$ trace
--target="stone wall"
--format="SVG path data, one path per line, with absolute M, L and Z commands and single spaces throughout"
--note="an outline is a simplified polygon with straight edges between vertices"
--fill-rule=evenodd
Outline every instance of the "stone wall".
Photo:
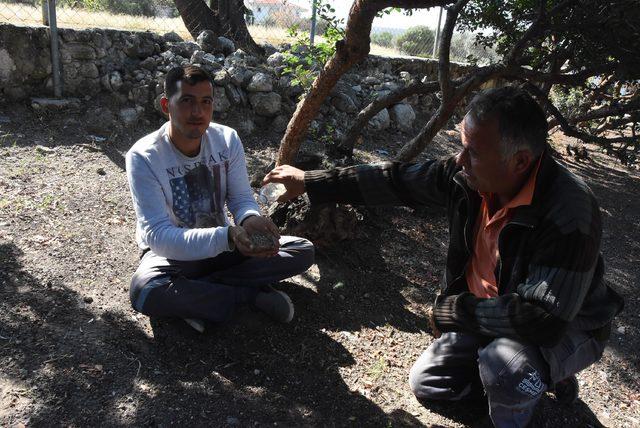
M 134 124 L 143 113 L 151 113 L 158 108 L 166 73 L 171 67 L 193 63 L 200 64 L 214 76 L 215 117 L 223 120 L 233 111 L 233 118 L 244 118 L 239 125 L 242 132 L 251 132 L 257 123 L 262 122 L 277 130 L 284 130 L 302 91 L 300 87 L 291 84 L 291 78 L 282 75 L 284 56 L 273 48 L 265 63 L 235 48 L 232 41 L 202 33 L 197 42 L 183 41 L 174 33 L 160 35 L 148 32 L 128 32 L 98 29 L 85 30 L 59 29 L 59 41 L 64 96 L 82 98 L 103 94 L 110 96 L 118 107 L 120 118 L 125 124 Z M 371 56 L 342 78 L 323 107 L 319 120 L 327 119 L 339 128 L 373 99 L 405 84 L 414 78 L 432 80 L 436 78 L 437 62 L 418 59 L 384 58 Z M 50 35 L 48 27 L 21 27 L 0 23 L 0 101 L 18 100 L 36 96 L 50 96 L 53 92 L 52 85 L 50 51 Z M 377 116 L 371 123 L 378 130 L 394 125 L 401 130 L 410 130 L 415 115 L 411 106 L 420 100 L 408 100 Z M 451 72 L 454 77 L 465 69 L 455 63 Z

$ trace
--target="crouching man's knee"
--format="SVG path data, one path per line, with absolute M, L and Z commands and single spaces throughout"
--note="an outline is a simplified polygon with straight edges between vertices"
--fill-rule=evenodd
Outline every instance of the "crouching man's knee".
M 494 404 L 503 406 L 516 408 L 527 407 L 530 403 L 534 404 L 548 388 L 549 369 L 538 348 L 532 345 L 528 346 L 510 339 L 501 338 L 493 341 L 479 352 L 478 360 L 480 377 L 489 400 Z
M 426 392 L 424 387 L 428 385 L 427 378 L 427 373 L 423 369 L 423 367 L 419 366 L 417 361 L 412 367 L 409 374 L 409 385 L 412 392 L 417 398 L 428 398 L 428 394 Z

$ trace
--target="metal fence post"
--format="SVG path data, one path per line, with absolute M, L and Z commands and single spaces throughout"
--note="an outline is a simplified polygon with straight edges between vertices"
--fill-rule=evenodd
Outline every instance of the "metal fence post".
M 48 4 L 47 0 L 42 0 L 41 4 L 42 10 L 42 21 L 43 25 L 48 26 L 49 24 L 49 15 Z
M 311 0 L 312 4 L 311 28 L 310 33 L 310 45 L 313 46 L 314 44 L 314 40 L 316 25 L 316 0 Z
M 59 99 L 62 95 L 62 91 L 60 71 L 60 60 L 58 38 L 58 32 L 56 16 L 56 0 L 46 0 L 48 9 L 48 18 L 50 30 L 51 52 L 54 96 Z
M 434 57 L 435 58 L 438 52 L 438 47 L 440 36 L 440 32 L 442 13 L 443 9 L 444 8 L 440 7 L 438 21 L 435 38 L 432 57 Z

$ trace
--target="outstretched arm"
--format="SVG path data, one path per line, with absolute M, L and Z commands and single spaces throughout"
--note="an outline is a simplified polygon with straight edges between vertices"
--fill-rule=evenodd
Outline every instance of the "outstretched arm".
M 312 203 L 323 203 L 327 202 L 346 203 L 357 205 L 403 205 L 415 207 L 426 205 L 445 205 L 452 187 L 453 177 L 458 170 L 454 158 L 443 161 L 429 161 L 422 163 L 411 163 L 389 162 L 378 164 L 367 164 L 329 170 L 303 171 L 287 165 L 279 166 L 265 176 L 263 184 L 274 182 L 284 184 L 288 191 L 278 199 L 286 201 L 307 192 Z

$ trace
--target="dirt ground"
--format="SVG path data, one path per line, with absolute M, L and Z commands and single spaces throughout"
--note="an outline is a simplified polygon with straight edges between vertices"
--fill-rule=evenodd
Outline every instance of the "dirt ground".
M 241 310 L 230 324 L 209 326 L 205 334 L 198 334 L 180 321 L 152 322 L 131 310 L 127 287 L 139 257 L 134 241 L 134 216 L 124 170 L 124 154 L 135 140 L 155 128 L 156 121 L 126 131 L 90 121 L 84 114 L 89 106 L 57 112 L 36 112 L 26 105 L 0 105 L 0 426 L 429 426 L 446 427 L 481 426 L 487 408 L 464 404 L 423 406 L 414 399 L 406 383 L 410 366 L 433 339 L 423 315 L 434 299 L 446 252 L 446 224 L 439 210 L 418 213 L 402 208 L 359 209 L 363 217 L 354 239 L 317 252 L 317 263 L 307 272 L 281 285 L 297 305 L 293 323 L 281 326 L 250 310 Z M 640 427 L 639 297 L 635 293 L 640 267 L 640 173 L 623 167 L 593 149 L 590 160 L 579 163 L 564 157 L 570 168 L 587 181 L 601 202 L 604 224 L 603 250 L 608 266 L 606 279 L 626 298 L 626 310 L 615 320 L 612 338 L 601 361 L 578 375 L 581 388 L 580 402 L 567 408 L 556 403 L 550 394 L 540 402 L 533 426 L 541 427 Z M 244 139 L 251 170 L 265 163 L 278 145 L 276 135 Z M 383 149 L 393 155 L 402 136 L 380 132 L 358 152 L 362 159 L 379 160 Z M 441 156 L 452 152 L 455 132 L 443 133 L 424 156 Z M 561 145 L 571 141 L 556 138 L 559 152 L 564 153 Z

